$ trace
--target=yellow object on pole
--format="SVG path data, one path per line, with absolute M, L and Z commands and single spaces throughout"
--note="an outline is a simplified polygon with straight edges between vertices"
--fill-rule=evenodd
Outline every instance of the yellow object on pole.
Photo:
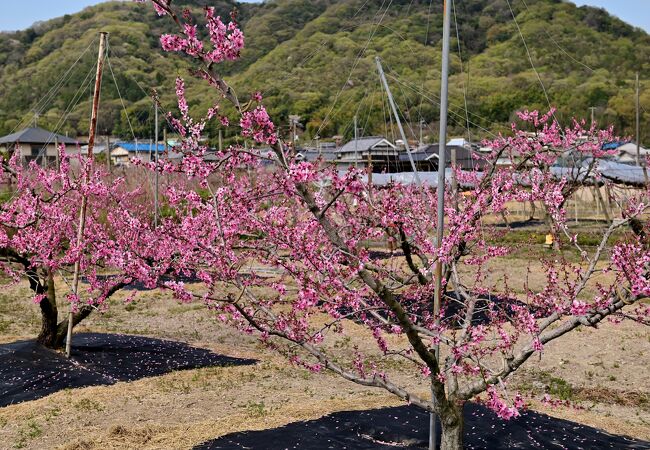
M 543 244 L 547 247 L 552 247 L 554 243 L 554 236 L 551 234 L 547 234 L 545 237 L 545 244 Z

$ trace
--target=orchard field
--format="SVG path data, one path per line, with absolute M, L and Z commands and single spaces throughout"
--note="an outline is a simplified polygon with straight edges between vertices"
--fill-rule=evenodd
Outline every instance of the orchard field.
M 49 166 L 37 158 L 25 159 L 18 143 L 0 159 L 0 177 L 9 190 L 0 206 L 0 268 L 4 278 L 0 297 L 0 443 L 8 448 L 120 449 L 327 448 L 377 449 L 434 447 L 438 437 L 441 450 L 532 448 L 650 448 L 650 391 L 647 375 L 650 357 L 650 181 L 638 155 L 635 166 L 616 163 L 618 138 L 615 129 L 577 119 L 560 121 L 549 99 L 547 111 L 520 109 L 508 132 L 483 141 L 480 150 L 466 146 L 473 165 L 445 164 L 445 147 L 441 144 L 437 169 L 422 180 L 402 132 L 413 175 L 410 182 L 373 183 L 373 158 L 342 166 L 322 159 L 308 160 L 281 132 L 261 89 L 237 93 L 226 78 L 223 65 L 240 59 L 247 43 L 235 10 L 227 17 L 209 5 L 200 11 L 184 9 L 171 0 L 151 0 L 152 14 L 170 22 L 175 31 L 154 36 L 164 52 L 182 57 L 193 68 L 186 74 L 204 85 L 211 105 L 196 114 L 187 94 L 193 87 L 179 74 L 173 86 L 177 104 L 162 116 L 178 138 L 162 158 L 129 159 L 129 167 L 104 165 L 93 154 L 108 33 L 100 36 L 87 154 L 68 154 L 63 144 Z M 236 129 L 241 140 L 224 148 L 210 149 L 205 133 L 208 125 Z M 596 217 L 578 217 L 578 201 L 580 191 L 594 192 Z M 387 97 L 393 98 L 379 55 L 374 61 Z M 446 111 L 442 105 L 440 141 L 445 144 Z M 451 2 L 445 2 L 445 29 L 449 29 Z M 156 110 L 161 106 L 155 89 L 152 94 Z M 427 425 L 435 413 L 440 427 Z M 394 120 L 401 119 L 391 99 Z M 523 205 L 532 205 L 529 219 Z
M 400 401 L 379 389 L 364 388 L 328 373 L 315 374 L 307 370 L 287 365 L 285 358 L 267 349 L 252 337 L 246 337 L 207 314 L 203 304 L 181 304 L 163 290 L 140 291 L 133 302 L 125 305 L 122 300 L 128 294 L 123 292 L 113 298 L 108 312 L 92 316 L 74 332 L 119 333 L 177 340 L 224 355 L 258 360 L 255 365 L 206 368 L 176 371 L 165 375 L 111 385 L 64 390 L 40 399 L 0 409 L 0 448 L 129 449 L 191 448 L 203 442 L 232 432 L 274 428 L 291 422 L 314 419 L 336 411 L 358 410 L 400 405 Z M 650 363 L 650 335 L 636 324 L 624 322 L 620 324 L 602 323 L 599 331 L 586 329 L 554 342 L 538 357 L 532 358 L 510 383 L 509 388 L 524 393 L 530 409 L 615 433 L 650 441 L 650 384 L 647 380 L 647 368 Z M 0 343 L 33 338 L 40 326 L 38 307 L 25 301 L 30 295 L 27 285 L 23 282 L 2 291 L 0 299 Z M 522 280 L 528 266 L 539 275 L 542 268 L 532 255 L 521 252 L 501 261 L 512 269 L 510 275 L 515 283 Z M 346 335 L 331 342 L 340 352 L 351 354 L 351 342 L 369 342 L 371 338 L 363 327 L 349 320 L 345 325 Z M 520 234 L 520 239 L 537 238 L 545 232 L 542 227 L 527 227 Z M 569 402 L 569 406 L 551 406 L 540 401 L 545 393 Z M 400 382 L 421 390 L 421 381 L 405 370 Z M 551 251 L 538 244 L 535 251 L 545 255 Z M 365 350 L 377 353 L 370 342 Z

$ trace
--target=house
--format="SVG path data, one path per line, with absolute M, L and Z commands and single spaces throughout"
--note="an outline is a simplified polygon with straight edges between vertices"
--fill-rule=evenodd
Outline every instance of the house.
M 630 142 L 619 146 L 616 149 L 618 153 L 618 158 L 619 162 L 624 163 L 629 163 L 636 164 L 637 160 L 637 148 L 636 143 Z M 640 145 L 639 152 L 641 160 L 643 160 L 650 155 L 650 150 L 649 150 L 641 146 Z
M 373 172 L 396 172 L 399 168 L 399 152 L 395 145 L 382 136 L 370 136 L 351 140 L 337 150 L 337 157 L 336 162 L 340 170 L 344 170 L 353 165 L 361 168 L 365 167 L 368 163 L 372 164 Z
M 22 164 L 28 164 L 34 160 L 41 166 L 55 166 L 58 159 L 58 152 L 57 145 L 64 144 L 75 149 L 81 144 L 78 140 L 54 133 L 39 127 L 30 127 L 0 138 L 0 150 L 11 156 L 19 148 Z
M 468 149 L 470 149 L 474 147 L 474 146 L 475 145 L 463 138 L 452 138 L 447 142 L 447 146 L 464 147 Z
M 484 160 L 480 158 L 478 153 L 473 150 L 470 146 L 451 145 L 448 143 L 445 147 L 445 166 L 450 168 L 452 159 L 455 155 L 456 166 L 462 170 L 482 170 L 486 164 Z M 428 164 L 428 168 L 422 170 L 434 171 L 438 171 L 439 148 L 439 144 L 432 144 L 423 150 L 423 154 L 428 154 L 425 159 Z M 455 142 L 453 140 L 449 142 Z
M 111 152 L 112 163 L 116 165 L 128 165 L 131 159 L 138 159 L 144 162 L 154 161 L 156 152 L 158 152 L 160 158 L 162 158 L 166 148 L 164 144 L 158 144 L 156 145 L 151 142 L 139 142 L 117 142 Z
M 338 147 L 335 142 L 325 142 L 319 143 L 318 147 L 307 147 L 300 149 L 296 155 L 296 159 L 300 161 L 314 162 L 321 158 L 326 163 L 336 163 L 337 159 L 339 158 Z
M 324 142 L 319 144 L 317 148 L 311 147 L 300 149 L 296 155 L 297 159 L 312 162 L 321 159 L 328 164 L 336 164 L 338 169 L 344 171 L 353 166 L 364 169 L 370 161 L 374 172 L 396 172 L 399 167 L 399 151 L 396 146 L 381 136 L 371 136 L 354 139 L 341 146 L 340 138 L 333 142 Z

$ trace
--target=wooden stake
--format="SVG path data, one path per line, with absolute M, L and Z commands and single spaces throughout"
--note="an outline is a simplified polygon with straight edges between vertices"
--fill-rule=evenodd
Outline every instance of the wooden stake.
M 87 157 L 92 162 L 96 132 L 99 102 L 100 98 L 101 84 L 108 32 L 100 32 L 100 38 L 95 85 L 94 92 L 91 116 Z M 83 235 L 86 221 L 87 197 L 82 194 L 82 198 L 77 236 L 77 246 L 81 245 L 83 241 Z M 68 323 L 66 345 L 65 351 L 68 359 L 71 355 L 72 330 L 74 325 L 74 311 L 71 303 L 68 318 Z M 75 262 L 72 288 L 74 297 L 77 297 L 78 293 L 80 265 L 81 254 Z M 84 182 L 87 184 L 89 181 L 90 171 L 86 171 Z

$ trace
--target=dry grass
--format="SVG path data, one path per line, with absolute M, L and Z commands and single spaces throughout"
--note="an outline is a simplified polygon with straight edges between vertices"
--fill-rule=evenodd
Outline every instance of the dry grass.
M 160 291 L 141 293 L 133 304 L 125 305 L 120 302 L 122 293 L 116 298 L 108 312 L 91 317 L 78 331 L 117 332 L 180 340 L 230 356 L 260 360 L 253 366 L 207 368 L 177 372 L 127 383 L 62 391 L 41 399 L 0 409 L 0 448 L 125 449 L 187 449 L 202 442 L 231 432 L 272 428 L 299 420 L 314 419 L 330 412 L 398 405 L 399 401 L 385 392 L 361 387 L 330 374 L 313 374 L 302 369 L 288 366 L 283 358 L 265 349 L 253 339 L 235 332 L 216 321 L 200 305 L 180 305 Z M 609 432 L 650 440 L 650 411 L 646 402 L 650 393 L 646 375 L 650 359 L 650 339 L 644 329 L 629 323 L 618 325 L 603 323 L 600 330 L 584 330 L 548 345 L 540 359 L 531 360 L 523 371 L 515 376 L 511 383 L 531 395 L 531 407 L 542 412 L 604 429 Z M 25 283 L 0 292 L 0 343 L 33 337 L 38 331 L 38 310 L 29 300 L 30 295 Z M 535 401 L 551 385 L 564 390 L 580 408 L 551 409 Z M 346 334 L 353 340 L 361 340 L 363 350 L 374 346 L 362 327 L 347 323 Z M 409 371 L 398 376 L 398 382 L 427 393 L 422 380 Z M 520 280 L 530 261 L 512 259 L 508 270 L 512 280 Z M 535 283 L 540 283 L 544 273 L 539 263 L 530 263 Z M 338 348 L 342 355 L 350 351 L 343 337 Z M 399 371 L 399 364 L 391 368 Z

